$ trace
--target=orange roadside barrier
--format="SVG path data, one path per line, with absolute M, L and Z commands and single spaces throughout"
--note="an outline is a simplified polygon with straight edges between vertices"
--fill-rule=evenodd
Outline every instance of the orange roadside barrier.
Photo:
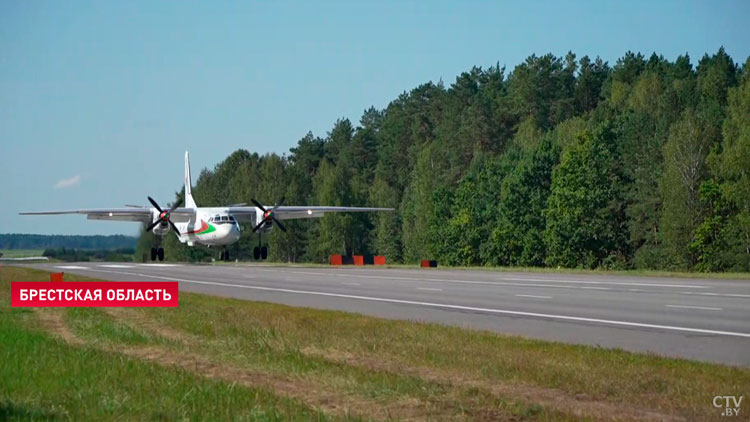
M 50 281 L 53 282 L 63 282 L 64 274 L 65 273 L 61 272 L 59 273 L 50 273 Z
M 376 265 L 386 265 L 386 258 L 383 256 L 374 256 L 373 259 L 373 264 Z
M 338 254 L 333 254 L 331 255 L 330 256 L 330 265 L 343 265 L 343 262 L 342 255 Z
M 364 258 L 364 256 L 362 255 L 354 255 L 353 258 L 353 263 L 354 265 L 363 266 L 365 265 Z

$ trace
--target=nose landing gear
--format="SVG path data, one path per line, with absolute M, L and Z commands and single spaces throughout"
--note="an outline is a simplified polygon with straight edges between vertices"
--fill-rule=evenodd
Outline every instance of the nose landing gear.
M 225 261 L 229 261 L 229 251 L 225 249 L 220 252 L 220 260 Z

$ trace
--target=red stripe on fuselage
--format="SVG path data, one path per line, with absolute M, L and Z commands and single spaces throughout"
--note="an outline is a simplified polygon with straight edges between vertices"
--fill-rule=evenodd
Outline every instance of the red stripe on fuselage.
M 199 234 L 209 229 L 209 227 L 208 225 L 205 221 L 201 220 L 201 227 L 197 230 L 196 230 L 184 233 L 187 234 Z

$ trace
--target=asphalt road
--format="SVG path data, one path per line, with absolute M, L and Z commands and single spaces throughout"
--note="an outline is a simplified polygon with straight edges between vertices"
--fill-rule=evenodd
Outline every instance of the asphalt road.
M 542 273 L 523 273 L 432 269 L 403 269 L 343 267 L 339 268 L 285 266 L 98 263 L 48 264 L 28 265 L 37 268 L 90 276 L 108 280 L 135 281 L 179 281 L 181 290 L 244 299 L 355 312 L 387 318 L 437 322 L 541 339 L 622 349 L 750 367 L 750 280 L 720 280 Z

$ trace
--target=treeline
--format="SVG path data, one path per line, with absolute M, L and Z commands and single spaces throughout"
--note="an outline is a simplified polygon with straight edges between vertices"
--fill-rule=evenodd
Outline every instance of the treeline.
M 120 235 L 92 235 L 88 236 L 76 235 L 47 235 L 25 234 L 0 234 L 0 249 L 35 249 L 58 248 L 94 249 L 111 250 L 122 248 L 134 248 L 138 240 L 136 237 Z
M 272 259 L 288 261 L 324 261 L 330 253 L 373 253 L 385 255 L 390 262 L 411 262 L 428 257 L 449 265 L 493 265 L 671 269 L 709 271 L 750 269 L 750 59 L 740 66 L 721 49 L 693 64 L 686 54 L 672 62 L 656 54 L 647 57 L 629 52 L 612 66 L 600 59 L 532 55 L 510 72 L 500 66 L 463 72 L 449 87 L 429 82 L 399 96 L 383 110 L 367 109 L 356 126 L 346 119 L 337 120 L 324 139 L 309 133 L 286 155 L 263 155 L 238 150 L 212 170 L 203 170 L 194 189 L 196 201 L 205 206 L 247 202 L 253 197 L 270 204 L 285 195 L 286 203 L 394 207 L 398 212 L 360 215 L 330 215 L 320 221 L 289 222 L 287 234 L 276 230 L 268 239 Z M 182 247 L 171 235 L 165 248 L 170 259 L 204 259 L 210 254 L 204 249 Z M 247 258 L 257 239 L 246 230 L 233 255 Z M 150 238 L 142 237 L 141 244 L 150 246 Z
M 105 261 L 112 262 L 132 262 L 134 257 L 135 248 L 120 248 L 112 250 L 88 250 L 60 247 L 62 248 L 46 248 L 41 256 L 67 262 Z

